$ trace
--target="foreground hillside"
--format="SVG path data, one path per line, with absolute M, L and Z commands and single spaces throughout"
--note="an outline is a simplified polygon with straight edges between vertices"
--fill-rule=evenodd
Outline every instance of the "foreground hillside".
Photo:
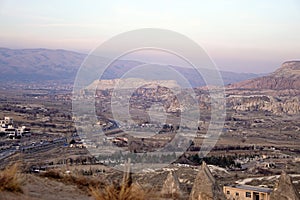
M 74 185 L 68 185 L 58 181 L 46 178 L 42 178 L 34 175 L 25 175 L 24 178 L 27 181 L 24 181 L 24 186 L 22 186 L 23 191 L 22 193 L 0 192 L 0 200 L 19 200 L 17 199 L 40 200 L 40 199 L 47 200 L 61 199 L 70 200 L 87 200 L 92 199 L 89 194 L 85 193 L 79 189 Z

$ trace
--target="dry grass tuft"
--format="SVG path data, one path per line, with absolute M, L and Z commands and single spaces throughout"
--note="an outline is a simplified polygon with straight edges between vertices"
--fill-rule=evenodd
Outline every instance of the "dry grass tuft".
M 105 187 L 102 190 L 98 188 L 91 188 L 91 193 L 93 197 L 97 200 L 142 200 L 149 199 L 150 195 L 150 192 L 143 190 L 140 186 L 136 184 L 132 184 L 129 186 L 125 184 L 123 184 L 120 186 L 110 185 Z
M 125 163 L 125 170 L 121 184 L 116 183 L 114 184 L 107 185 L 101 188 L 97 187 L 90 187 L 90 191 L 92 196 L 97 200 L 142 200 L 155 199 L 155 194 L 149 190 L 143 189 L 140 185 L 133 183 L 132 184 L 132 179 L 130 171 L 130 161 L 129 159 L 129 163 Z
M 0 171 L 0 191 L 2 191 L 17 192 L 22 193 L 23 191 L 21 187 L 23 183 L 22 177 L 21 176 L 19 172 L 19 164 L 15 164 L 9 167 L 8 167 L 2 171 Z
M 89 192 L 89 188 L 92 187 L 98 187 L 103 184 L 102 182 L 91 177 L 87 177 L 80 175 L 64 174 L 59 171 L 60 170 L 53 169 L 51 170 L 50 170 L 40 174 L 40 176 L 41 176 L 57 180 L 66 184 L 71 184 L 75 185 L 80 189 L 84 191 Z
M 66 183 L 70 184 L 74 184 L 80 189 L 84 191 L 85 191 L 89 192 L 89 188 L 92 187 L 99 187 L 99 186 L 104 184 L 100 181 L 91 177 L 79 176 L 68 175 L 64 177 L 63 181 Z

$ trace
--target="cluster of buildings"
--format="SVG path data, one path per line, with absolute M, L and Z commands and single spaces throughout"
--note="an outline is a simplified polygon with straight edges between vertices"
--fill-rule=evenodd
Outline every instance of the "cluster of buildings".
M 221 187 L 215 179 L 207 165 L 203 162 L 202 166 L 200 167 L 197 175 L 194 182 L 191 193 L 190 192 L 188 200 L 300 200 L 300 194 L 296 189 L 291 178 L 287 173 L 283 171 L 278 180 L 275 184 L 273 188 L 261 187 L 246 185 L 233 185 Z M 166 197 L 182 196 L 179 184 L 179 179 L 173 171 L 170 171 L 169 175 L 163 185 L 161 193 Z
M 20 138 L 25 135 L 28 136 L 32 133 L 30 133 L 30 128 L 28 128 L 25 126 L 18 127 L 14 127 L 14 123 L 13 118 L 9 117 L 4 117 L 4 119 L 1 119 L 0 122 L 0 136 L 5 136 L 9 138 L 14 139 Z

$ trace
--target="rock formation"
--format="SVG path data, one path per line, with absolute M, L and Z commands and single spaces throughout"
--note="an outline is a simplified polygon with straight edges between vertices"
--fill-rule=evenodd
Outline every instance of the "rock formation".
M 270 200 L 300 200 L 299 192 L 296 189 L 292 182 L 291 178 L 286 172 L 282 172 L 282 173 L 277 184 L 275 185 L 274 190 L 271 194 L 270 196 Z
M 189 199 L 192 200 L 225 200 L 225 197 L 222 190 L 214 178 L 212 174 L 207 166 L 205 162 L 203 162 L 196 177 Z
M 174 172 L 172 171 L 170 171 L 163 185 L 161 193 L 162 197 L 165 197 L 174 199 L 180 197 L 181 195 L 180 187 L 178 178 Z
M 126 89 L 143 87 L 144 88 L 155 88 L 159 85 L 168 88 L 180 88 L 180 87 L 175 80 L 147 80 L 139 78 L 128 78 L 124 79 L 120 79 L 102 80 L 96 80 L 85 89 L 92 90 L 96 89 L 100 90 L 113 89 L 116 87 L 116 89 Z
M 266 76 L 244 81 L 227 86 L 227 104 L 235 110 L 240 111 L 264 111 L 270 112 L 276 115 L 288 114 L 289 115 L 295 115 L 300 113 L 300 97 L 299 99 L 300 91 L 300 61 L 289 61 L 284 63 L 283 63 L 281 67 L 274 72 Z
M 266 76 L 253 79 L 230 85 L 228 88 L 233 89 L 233 88 L 238 89 L 268 89 L 275 90 L 294 89 L 299 90 L 300 86 L 300 61 L 289 61 L 284 63 L 283 63 L 281 67 L 271 74 Z
M 273 113 L 277 115 L 286 114 L 292 115 L 299 114 L 300 112 L 300 98 L 298 97 L 275 97 L 264 95 L 260 95 L 240 96 L 236 96 L 232 95 L 227 98 L 227 102 L 234 110 L 241 111 L 267 111 Z

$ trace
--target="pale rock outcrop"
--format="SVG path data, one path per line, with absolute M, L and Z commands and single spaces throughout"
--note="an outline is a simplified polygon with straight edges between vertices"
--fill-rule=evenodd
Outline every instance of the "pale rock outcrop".
M 177 198 L 179 198 L 181 195 L 180 186 L 178 178 L 174 172 L 172 171 L 170 171 L 163 185 L 161 192 L 162 197 Z
M 189 199 L 192 200 L 225 200 L 225 197 L 222 190 L 216 181 L 208 167 L 205 162 L 203 162 L 196 177 L 191 193 Z
M 280 176 L 279 180 L 276 184 L 273 191 L 270 196 L 270 200 L 299 200 L 300 198 L 299 193 L 296 189 L 292 182 L 291 178 L 286 172 L 282 172 L 281 176 Z

